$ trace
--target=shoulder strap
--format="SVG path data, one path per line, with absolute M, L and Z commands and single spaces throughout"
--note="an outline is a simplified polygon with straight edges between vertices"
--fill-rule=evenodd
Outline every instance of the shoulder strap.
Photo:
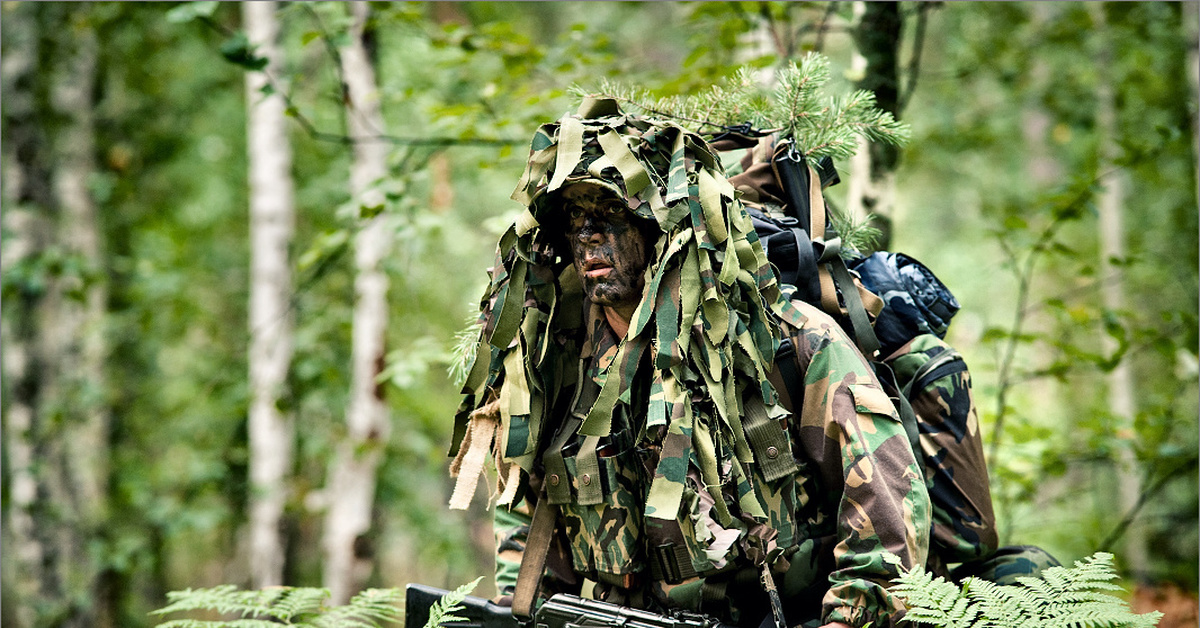
M 897 411 L 913 452 L 918 462 L 918 466 L 922 467 L 923 454 L 919 439 L 920 432 L 917 419 L 908 398 L 908 388 L 901 389 L 898 385 L 893 371 L 887 363 L 880 361 L 870 361 L 877 377 L 893 403 Z
M 515 616 L 528 619 L 532 617 L 556 524 L 558 513 L 558 507 L 547 499 L 540 499 L 536 505 L 522 557 L 512 601 L 512 611 Z

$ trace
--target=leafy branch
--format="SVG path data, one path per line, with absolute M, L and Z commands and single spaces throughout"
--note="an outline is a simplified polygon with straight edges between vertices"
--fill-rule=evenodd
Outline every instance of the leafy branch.
M 874 95 L 867 90 L 858 90 L 847 96 L 832 96 L 825 94 L 824 89 L 830 78 L 830 64 L 827 57 L 811 52 L 798 63 L 791 62 L 777 71 L 775 87 L 770 90 L 760 87 L 753 68 L 743 67 L 730 79 L 696 95 L 655 98 L 647 92 L 604 80 L 595 93 L 580 92 L 586 95 L 612 98 L 654 115 L 672 118 L 691 130 L 702 133 L 743 128 L 745 124 L 762 133 L 778 132 L 782 138 L 792 138 L 807 158 L 815 160 L 825 157 L 847 159 L 857 151 L 859 138 L 901 146 L 909 139 L 910 129 L 887 112 L 877 108 Z
M 383 133 L 360 136 L 353 136 L 346 133 L 335 133 L 321 130 L 302 112 L 286 89 L 282 89 L 282 81 L 267 70 L 267 60 L 258 54 L 248 40 L 244 32 L 231 30 L 212 18 L 220 3 L 214 2 L 195 2 L 182 4 L 168 12 L 166 19 L 173 23 L 184 23 L 195 20 L 226 37 L 219 50 L 226 60 L 251 72 L 262 72 L 268 81 L 263 91 L 265 95 L 278 94 L 284 99 L 286 115 L 295 120 L 308 136 L 315 140 L 350 146 L 368 142 L 380 142 L 400 146 L 443 148 L 463 146 L 518 146 L 526 144 L 526 139 L 474 137 L 424 137 L 400 136 Z M 304 7 L 316 23 L 327 52 L 332 59 L 339 76 L 339 85 L 344 93 L 345 83 L 340 74 L 339 53 L 331 37 L 310 7 Z M 353 108 L 352 104 L 339 93 L 339 101 L 345 101 L 348 108 Z

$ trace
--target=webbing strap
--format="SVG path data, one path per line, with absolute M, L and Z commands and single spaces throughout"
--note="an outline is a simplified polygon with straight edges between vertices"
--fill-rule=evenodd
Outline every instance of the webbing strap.
M 754 455 L 755 462 L 765 481 L 770 482 L 793 475 L 798 469 L 791 452 L 788 435 L 781 423 L 771 420 L 759 395 L 753 393 L 744 405 L 745 414 L 742 418 L 743 429 Z
M 835 281 L 840 288 L 845 302 L 847 312 L 853 327 L 856 342 L 864 355 L 870 358 L 877 352 L 881 345 L 874 331 L 856 286 L 843 260 L 839 256 L 829 262 L 828 266 Z
M 912 409 L 906 394 L 902 392 L 898 386 L 894 373 L 886 362 L 872 361 L 872 365 L 878 378 L 891 399 L 899 415 L 904 429 L 912 450 L 918 462 L 918 468 L 923 468 L 921 461 L 923 457 L 919 439 L 919 429 L 915 413 Z
M 698 575 L 692 563 L 690 553 L 686 545 L 671 542 L 652 547 L 652 555 L 649 564 L 651 578 L 656 581 L 662 581 L 670 585 L 678 584 Z
M 790 338 L 784 337 L 776 353 L 774 367 L 768 374 L 768 378 L 777 391 L 783 393 L 780 398 L 781 404 L 790 412 L 797 417 L 802 410 L 804 391 L 798 368 L 795 359 L 795 350 Z
M 539 500 L 534 513 L 518 573 L 512 604 L 512 612 L 516 616 L 528 619 L 532 617 L 555 528 L 559 508 L 547 500 Z

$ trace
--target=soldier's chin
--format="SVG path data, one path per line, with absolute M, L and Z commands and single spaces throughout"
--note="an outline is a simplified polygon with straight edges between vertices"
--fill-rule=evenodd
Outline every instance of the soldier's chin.
M 624 292 L 619 287 L 605 284 L 587 286 L 587 292 L 590 300 L 593 304 L 612 307 L 621 305 L 629 301 Z

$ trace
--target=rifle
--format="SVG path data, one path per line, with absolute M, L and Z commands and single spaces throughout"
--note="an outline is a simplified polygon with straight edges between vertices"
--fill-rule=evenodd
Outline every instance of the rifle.
M 533 617 L 532 626 L 538 628 L 732 628 L 715 619 L 701 614 L 678 610 L 666 615 L 567 594 L 556 594 L 542 604 Z M 447 622 L 442 624 L 448 628 L 522 628 L 523 624 L 512 614 L 511 609 L 479 597 L 467 596 L 460 608 L 452 613 L 467 620 L 460 622 Z M 406 591 L 405 628 L 423 628 L 428 619 L 430 607 L 448 592 L 428 585 L 409 584 Z

